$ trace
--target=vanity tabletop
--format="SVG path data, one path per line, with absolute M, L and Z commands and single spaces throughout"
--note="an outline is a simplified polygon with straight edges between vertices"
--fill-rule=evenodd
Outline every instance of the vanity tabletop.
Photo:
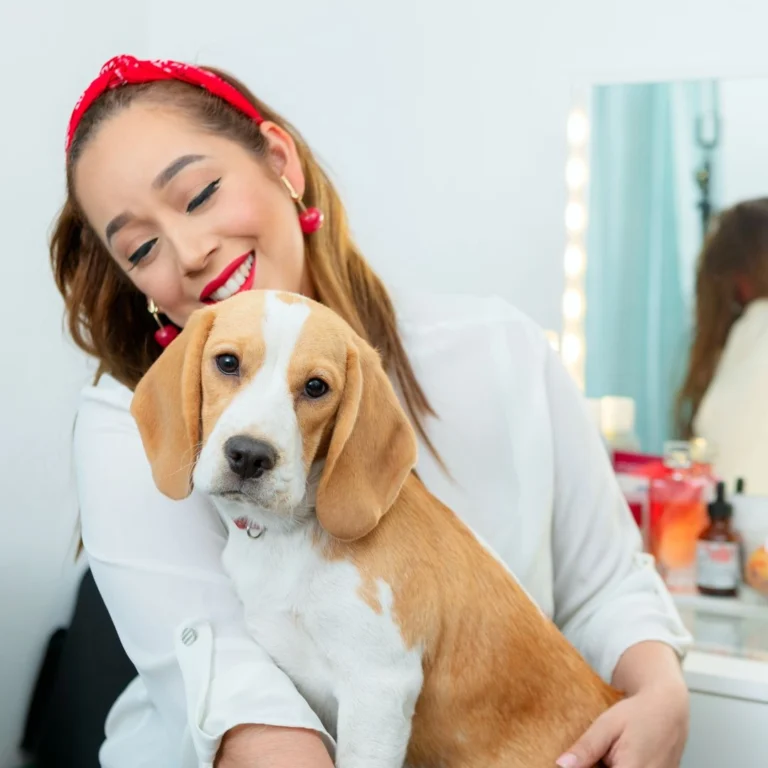
M 674 598 L 682 619 L 694 638 L 693 644 L 684 662 L 684 670 L 690 689 L 702 692 L 768 702 L 768 599 L 747 587 L 743 587 L 738 598 L 715 598 L 692 594 L 675 594 Z

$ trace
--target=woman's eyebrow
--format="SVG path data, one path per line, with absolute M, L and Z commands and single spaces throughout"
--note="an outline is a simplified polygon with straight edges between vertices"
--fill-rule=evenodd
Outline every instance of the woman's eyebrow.
M 161 189 L 165 186 L 184 168 L 193 163 L 206 159 L 206 156 L 194 154 L 188 154 L 178 158 L 171 163 L 162 171 L 158 175 L 152 183 L 153 189 Z
M 127 212 L 123 212 L 112 219 L 107 226 L 105 232 L 105 238 L 108 245 L 110 245 L 113 237 L 121 228 L 131 221 L 134 217 L 133 215 Z

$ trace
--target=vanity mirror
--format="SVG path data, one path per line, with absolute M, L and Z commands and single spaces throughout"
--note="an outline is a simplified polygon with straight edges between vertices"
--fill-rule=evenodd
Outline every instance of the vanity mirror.
M 589 400 L 611 451 L 615 471 L 644 541 L 695 639 L 683 666 L 692 701 L 690 736 L 682 767 L 704 765 L 748 765 L 765 752 L 764 720 L 768 707 L 767 635 L 768 607 L 768 342 L 768 106 L 768 78 L 596 84 L 575 91 L 567 126 L 564 286 L 559 350 L 564 363 Z M 715 478 L 725 480 L 734 528 L 744 541 L 744 562 L 736 573 L 722 557 L 726 550 L 708 539 L 700 551 L 699 538 L 709 525 L 707 499 Z M 714 560 L 738 587 L 738 597 L 703 597 L 699 586 L 709 587 Z M 666 462 L 658 458 L 668 443 Z
M 735 386 L 742 401 L 755 395 L 743 381 L 751 365 L 768 370 L 768 200 L 768 119 L 768 78 L 753 78 L 594 85 L 577 91 L 567 124 L 568 155 L 565 173 L 568 190 L 565 224 L 563 319 L 560 349 L 564 363 L 589 399 L 615 395 L 633 400 L 635 434 L 642 452 L 659 454 L 669 439 L 691 437 L 704 430 L 715 453 L 718 439 L 732 440 L 728 427 L 712 426 L 727 386 Z M 729 369 L 723 372 L 724 350 L 735 329 L 739 329 L 738 350 L 727 349 Z M 700 280 L 697 318 L 697 268 L 707 241 L 706 269 Z M 732 361 L 736 355 L 751 355 L 751 362 Z M 734 412 L 734 429 L 745 414 Z M 717 374 L 718 392 L 711 392 Z

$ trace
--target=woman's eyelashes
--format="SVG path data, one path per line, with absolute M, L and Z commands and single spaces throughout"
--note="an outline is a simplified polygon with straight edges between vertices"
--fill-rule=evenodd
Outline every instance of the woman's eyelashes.
M 191 213 L 206 202 L 218 189 L 221 181 L 220 178 L 209 184 L 196 196 L 191 200 L 187 207 L 187 213 Z
M 220 186 L 221 179 L 219 178 L 209 184 L 198 194 L 190 201 L 186 208 L 186 213 L 192 213 L 210 199 Z M 157 242 L 158 238 L 153 238 L 142 245 L 127 258 L 131 264 L 131 269 L 135 267 L 149 255 Z
M 131 264 L 131 269 L 137 266 L 151 251 L 157 241 L 157 238 L 153 238 L 152 240 L 148 241 L 141 246 L 132 254 L 127 258 Z

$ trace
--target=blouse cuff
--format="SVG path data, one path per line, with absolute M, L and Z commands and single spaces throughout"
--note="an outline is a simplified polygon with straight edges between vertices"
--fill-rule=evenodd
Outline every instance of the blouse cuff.
M 210 623 L 204 620 L 188 621 L 176 629 L 175 649 L 184 682 L 190 739 L 200 768 L 212 768 L 221 740 L 226 732 L 237 725 L 256 724 L 309 729 L 319 732 L 332 758 L 335 751 L 335 744 L 318 717 L 287 676 L 255 642 L 232 638 L 215 639 Z

